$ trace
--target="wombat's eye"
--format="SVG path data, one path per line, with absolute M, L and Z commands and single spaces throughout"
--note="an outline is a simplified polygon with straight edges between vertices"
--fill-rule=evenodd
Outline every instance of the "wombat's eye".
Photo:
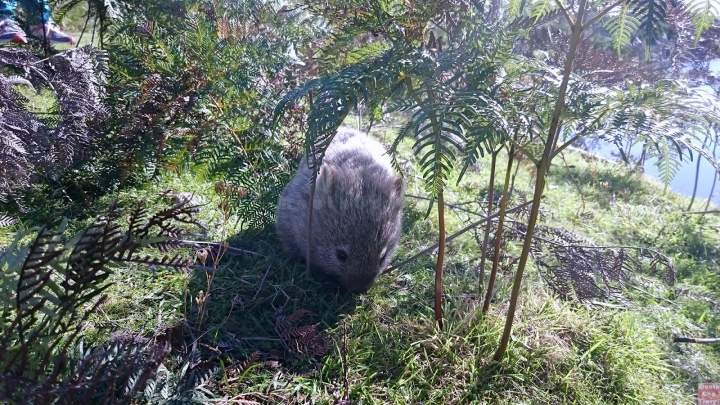
M 340 249 L 339 249 L 336 251 L 336 255 L 338 259 L 342 262 L 346 261 L 348 257 L 348 255 L 344 250 Z

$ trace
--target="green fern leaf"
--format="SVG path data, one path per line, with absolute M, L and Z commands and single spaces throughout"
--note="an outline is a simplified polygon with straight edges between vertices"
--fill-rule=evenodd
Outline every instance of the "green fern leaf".
M 658 169 L 658 174 L 666 189 L 672 181 L 679 170 L 681 165 L 681 155 L 677 156 L 677 151 L 670 147 L 669 143 L 665 137 L 662 141 L 651 143 L 655 146 L 654 153 L 649 154 L 658 158 L 655 164 Z
M 510 0 L 507 7 L 508 15 L 512 18 L 517 18 L 521 17 L 527 0 Z
M 668 2 L 673 0 L 630 0 L 628 3 L 633 13 L 638 16 L 640 21 L 639 28 L 641 35 L 647 46 L 655 43 L 662 28 L 662 24 L 665 23 L 666 15 L 669 6 Z
M 720 14 L 720 3 L 716 0 L 688 0 L 687 8 L 690 13 L 691 20 L 695 28 L 695 45 L 696 45 L 702 33 L 706 30 L 713 26 L 713 25 Z
M 626 3 L 619 11 L 616 15 L 611 16 L 605 21 L 604 26 L 612 36 L 612 40 L 613 48 L 620 54 L 620 49 L 629 43 L 633 35 L 638 29 L 640 25 L 640 22 L 637 18 L 630 14 L 630 6 Z
M 536 23 L 551 12 L 556 8 L 555 2 L 550 0 L 537 0 L 532 6 L 531 17 L 534 18 Z

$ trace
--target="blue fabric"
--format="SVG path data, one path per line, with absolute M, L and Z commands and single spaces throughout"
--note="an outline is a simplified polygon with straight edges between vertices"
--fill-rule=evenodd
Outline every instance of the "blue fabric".
M 39 23 L 52 21 L 50 8 L 48 4 L 47 0 L 20 0 L 20 5 L 24 10 L 31 25 L 39 24 Z M 0 18 L 14 17 L 17 6 L 17 1 L 13 0 L 0 0 Z

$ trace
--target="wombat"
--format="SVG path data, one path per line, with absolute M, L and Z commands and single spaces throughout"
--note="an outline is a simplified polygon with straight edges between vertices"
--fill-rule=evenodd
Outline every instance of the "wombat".
M 346 127 L 340 127 L 326 151 L 316 182 L 313 210 L 311 244 L 311 274 L 325 276 L 351 292 L 364 293 L 371 287 L 377 277 L 389 264 L 397 248 L 401 232 L 401 219 L 404 200 L 405 183 L 402 178 L 394 175 L 390 159 L 382 145 L 362 132 Z M 312 172 L 303 156 L 297 174 L 285 187 L 279 199 L 277 211 L 277 233 L 287 255 L 298 259 L 306 259 L 308 217 Z

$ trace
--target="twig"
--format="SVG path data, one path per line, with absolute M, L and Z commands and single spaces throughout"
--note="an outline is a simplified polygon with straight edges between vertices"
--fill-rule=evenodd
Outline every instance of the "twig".
M 720 213 L 720 210 L 708 210 L 706 211 L 694 211 L 684 212 L 687 214 L 715 214 Z
M 518 338 L 511 334 L 511 340 L 518 344 L 528 351 L 530 352 L 534 352 L 534 349 L 522 341 L 518 339 Z
M 653 298 L 653 299 L 660 300 L 664 301 L 676 307 L 676 308 L 680 308 L 680 305 L 672 301 L 662 297 L 656 296 L 651 293 L 640 288 L 632 285 L 627 285 L 631 288 L 632 288 Z
M 197 270 L 201 270 L 211 273 L 218 271 L 219 270 L 215 267 L 213 267 L 198 265 L 191 265 L 190 268 Z
M 570 15 L 568 11 L 562 4 L 559 0 L 555 0 L 556 4 L 558 7 L 563 13 L 569 25 L 574 25 L 574 22 L 571 15 Z
M 497 213 L 483 218 L 466 226 L 452 235 L 446 238 L 446 243 L 448 243 L 469 230 L 474 228 L 486 221 L 494 219 L 498 217 L 500 213 Z M 382 274 L 388 273 L 407 264 L 432 251 L 438 247 L 439 243 L 438 242 L 405 260 L 385 270 Z M 532 204 L 532 200 L 507 211 L 506 214 L 517 212 Z
M 252 300 L 254 301 L 259 293 L 263 285 L 267 275 L 271 267 L 272 266 L 268 266 L 265 273 L 257 290 Z
M 208 245 L 215 249 L 226 249 L 226 253 L 229 253 L 237 255 L 248 255 L 261 257 L 265 257 L 264 255 L 251 251 L 233 247 L 229 245 L 223 245 L 222 243 L 214 242 L 199 241 L 185 240 L 177 240 L 178 243 L 185 245 L 191 246 L 204 245 Z
M 282 341 L 282 339 L 280 338 L 266 337 L 235 337 L 234 339 L 240 340 L 255 341 Z
M 453 209 L 455 209 L 475 215 L 482 215 L 482 213 L 481 213 L 464 208 L 459 204 L 448 203 L 444 202 L 444 205 Z M 414 198 L 416 199 L 428 201 L 432 201 L 432 199 L 427 197 L 406 194 L 406 197 Z
M 720 344 L 720 338 L 704 338 L 682 337 L 675 337 L 674 339 L 673 337 L 673 342 L 691 343 L 702 344 Z

